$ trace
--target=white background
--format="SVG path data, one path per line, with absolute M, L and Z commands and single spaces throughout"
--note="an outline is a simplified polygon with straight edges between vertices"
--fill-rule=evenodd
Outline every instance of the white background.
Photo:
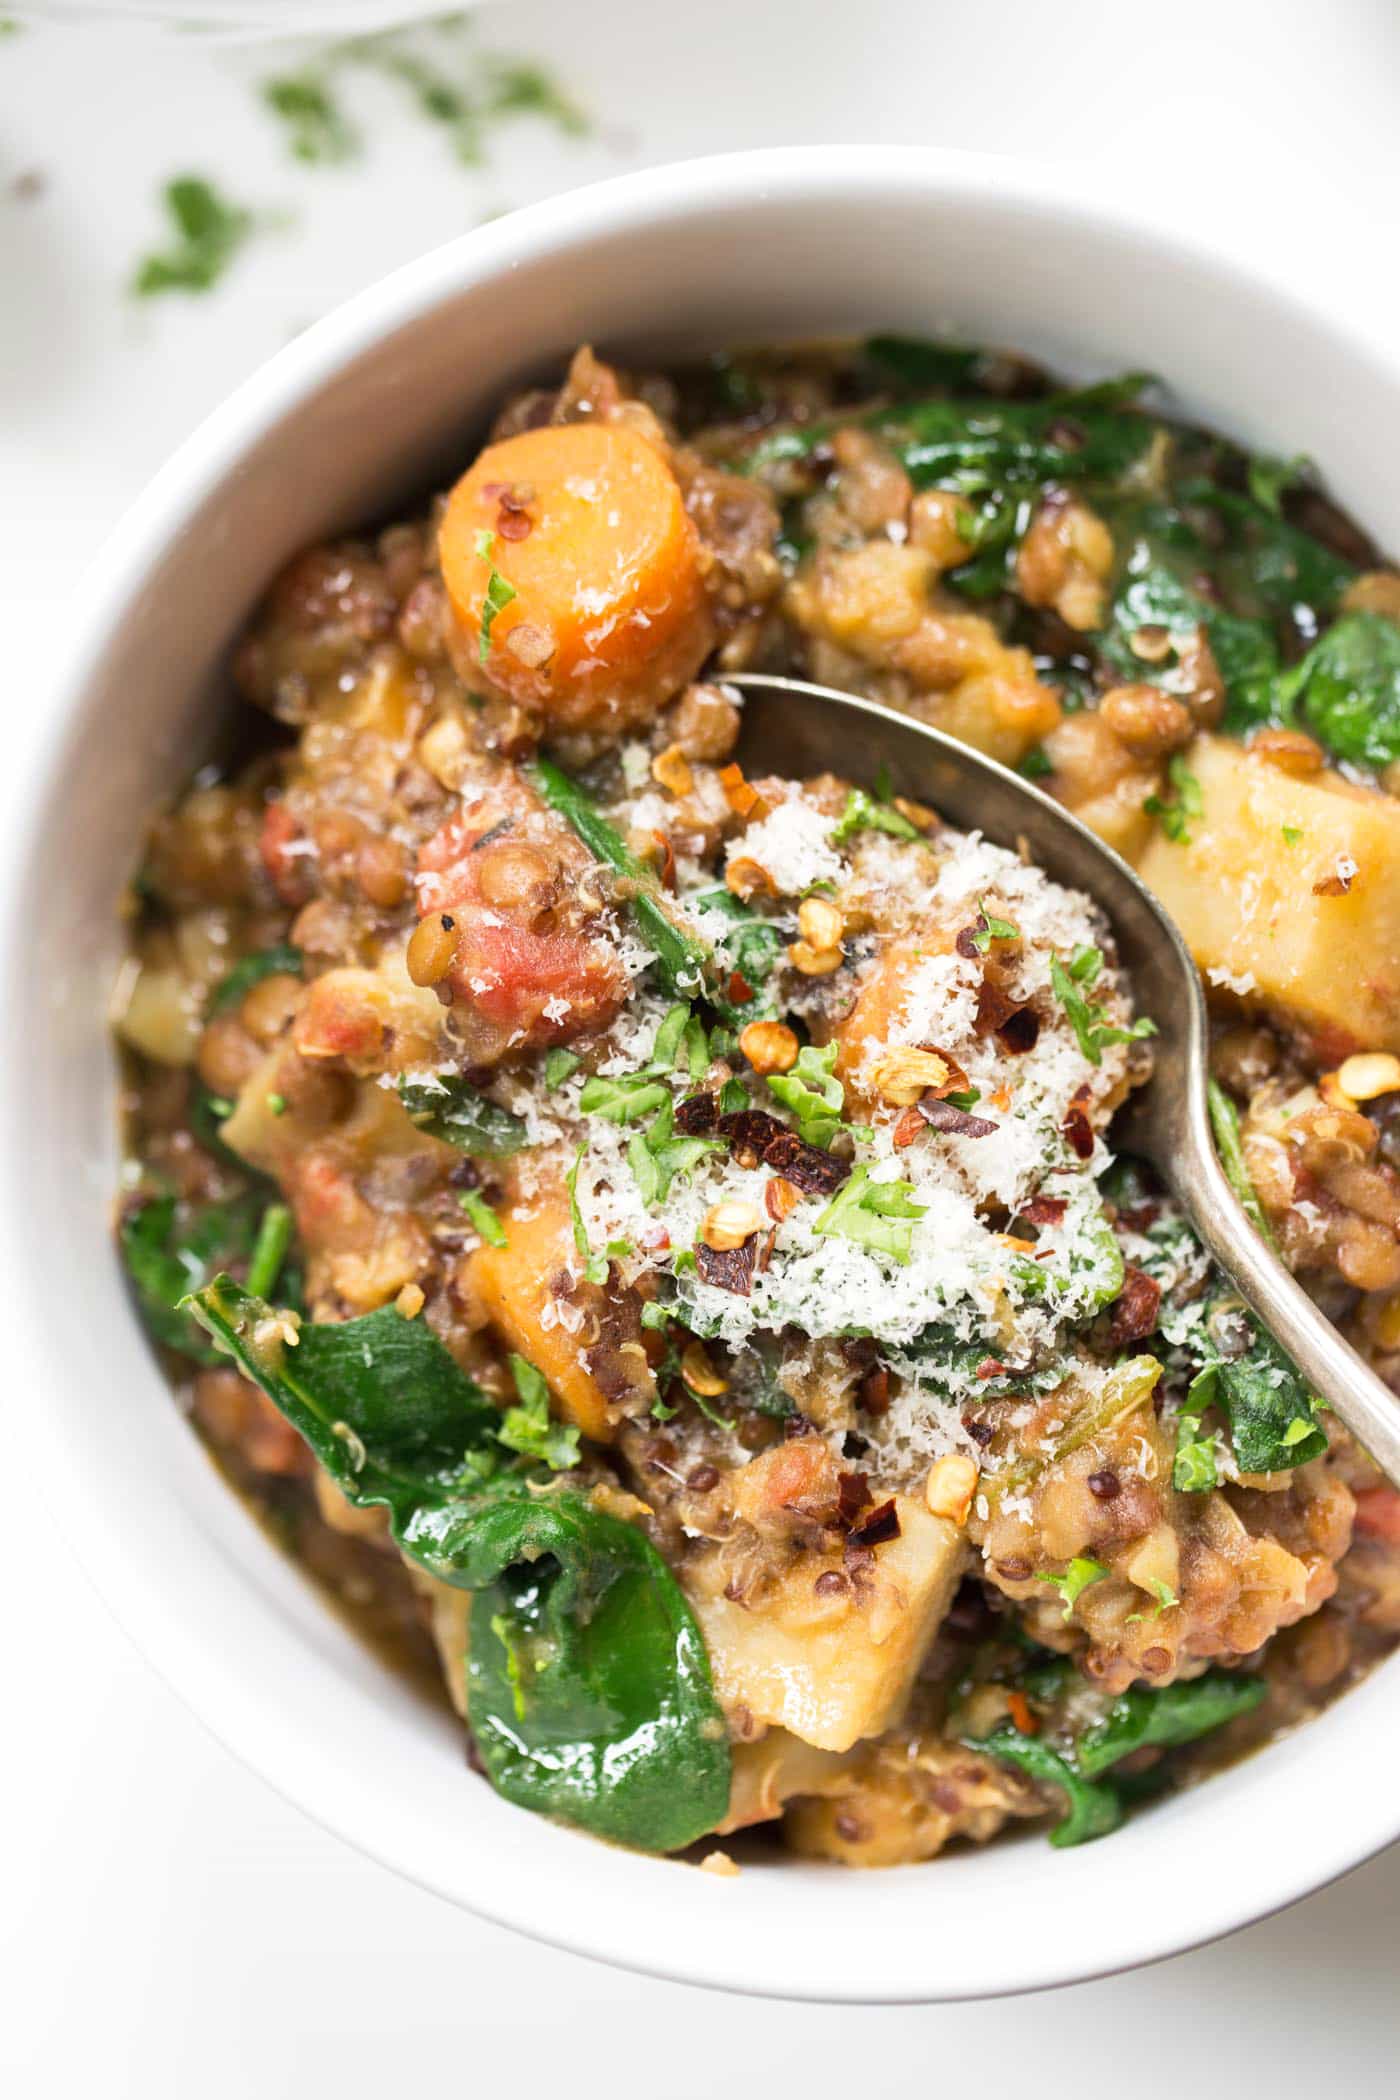
M 1176 0 L 1169 8 L 1012 0 L 714 0 L 681 9 L 662 0 L 516 1 L 482 10 L 481 41 L 511 55 L 547 56 L 598 122 L 582 144 L 527 122 L 499 135 L 487 171 L 466 172 L 385 82 L 353 83 L 370 151 L 353 169 L 296 166 L 252 90 L 274 61 L 260 52 L 138 31 L 31 30 L 0 43 L 0 796 L 23 796 L 26 734 L 45 709 L 45 660 L 103 532 L 163 456 L 237 379 L 329 306 L 387 268 L 504 207 L 621 168 L 723 147 L 818 140 L 907 140 L 1080 163 L 1095 179 L 1291 267 L 1300 286 L 1384 334 L 1400 323 L 1396 262 L 1400 13 L 1388 0 Z M 723 2088 L 921 2094 L 951 2080 L 993 2100 L 1032 2087 L 1047 2100 L 1127 2088 L 1139 2096 L 1394 2092 L 1400 2035 L 1394 1980 L 1400 1851 L 1235 1940 L 1137 1975 L 997 2005 L 857 2012 L 729 2000 L 619 1975 L 504 1935 L 399 1882 L 308 1823 L 210 1741 L 128 1644 L 64 1552 L 15 1433 L 44 1395 L 1 1388 L 11 1416 L 0 1562 L 0 2086 L 23 2100 L 82 2094 L 201 2100 L 520 2090 L 685 2100 Z M 254 243 L 214 298 L 133 305 L 122 291 L 135 257 L 156 238 L 159 183 L 191 168 L 285 221 Z M 1328 1813 L 1321 1797 L 1297 1803 L 1299 1819 Z

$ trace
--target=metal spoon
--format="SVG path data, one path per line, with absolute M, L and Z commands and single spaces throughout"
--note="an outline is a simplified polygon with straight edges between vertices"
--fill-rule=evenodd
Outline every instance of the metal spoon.
M 1120 1111 L 1114 1135 L 1122 1149 L 1150 1161 L 1187 1214 L 1201 1241 L 1243 1298 L 1293 1359 L 1306 1381 L 1358 1438 L 1393 1481 L 1400 1482 L 1400 1401 L 1334 1328 L 1255 1230 L 1219 1166 L 1207 1110 L 1208 1038 L 1206 1005 L 1198 972 L 1176 927 L 1126 862 L 1039 788 L 967 745 L 908 717 L 836 690 L 785 677 L 744 673 L 724 680 L 745 696 L 739 754 L 746 768 L 803 776 L 827 770 L 870 787 L 883 766 L 907 795 L 929 804 L 962 830 L 980 830 L 1001 844 L 1026 843 L 1032 859 L 1056 880 L 1092 895 L 1113 925 L 1122 962 L 1131 977 L 1138 1009 L 1156 1021 L 1153 1076 Z

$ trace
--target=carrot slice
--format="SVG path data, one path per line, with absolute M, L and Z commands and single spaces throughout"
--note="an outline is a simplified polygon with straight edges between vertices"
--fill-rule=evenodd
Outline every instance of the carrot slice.
M 474 690 L 500 693 L 562 727 L 615 730 L 639 726 L 695 674 L 713 642 L 713 627 L 703 584 L 701 546 L 667 462 L 655 446 L 622 424 L 578 423 L 529 430 L 488 447 L 452 491 L 440 530 L 440 561 L 457 631 L 457 667 Z

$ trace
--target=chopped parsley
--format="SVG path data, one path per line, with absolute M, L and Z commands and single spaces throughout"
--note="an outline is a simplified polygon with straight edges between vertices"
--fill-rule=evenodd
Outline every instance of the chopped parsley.
M 813 1229 L 818 1235 L 840 1237 L 906 1264 L 911 1260 L 914 1222 L 925 1215 L 927 1206 L 917 1203 L 913 1186 L 903 1181 L 871 1182 L 869 1166 L 855 1167 L 847 1181 L 816 1221 Z
M 1305 835 L 1302 828 L 1286 824 L 1281 827 L 1281 834 L 1286 844 L 1290 846 L 1295 846 L 1301 843 Z
M 172 292 L 202 293 L 214 287 L 254 228 L 254 214 L 227 201 L 206 178 L 187 174 L 169 181 L 161 196 L 174 233 L 169 247 L 148 253 L 138 264 L 131 286 L 136 296 L 147 297 Z
M 844 1100 L 844 1086 L 833 1074 L 839 1046 L 833 1042 L 821 1050 L 811 1045 L 803 1046 L 793 1067 L 787 1073 L 767 1075 L 766 1084 L 778 1100 L 796 1119 L 800 1136 L 809 1144 L 825 1149 L 840 1126 Z
M 1168 776 L 1173 792 L 1165 799 L 1155 794 L 1148 796 L 1142 805 L 1144 812 L 1157 818 L 1163 832 L 1171 841 L 1183 844 L 1189 843 L 1191 838 L 1190 821 L 1203 813 L 1203 796 L 1199 780 L 1189 769 L 1182 754 L 1173 754 L 1168 765 Z
M 506 1411 L 497 1433 L 501 1443 L 523 1456 L 541 1461 L 555 1471 L 567 1470 L 578 1462 L 580 1432 L 576 1425 L 557 1422 L 549 1412 L 549 1388 L 543 1374 L 525 1358 L 512 1352 L 509 1361 L 519 1403 Z
M 1057 954 L 1050 957 L 1050 973 L 1053 990 L 1072 1026 L 1083 1055 L 1095 1066 L 1101 1065 L 1103 1048 L 1149 1037 L 1157 1032 L 1155 1023 L 1144 1015 L 1126 1029 L 1105 1021 L 1098 1001 L 1087 998 L 1085 993 L 1098 981 L 1104 961 L 1100 949 L 1087 944 L 1076 951 L 1067 967 Z
M 1300 454 L 1286 460 L 1265 454 L 1259 454 L 1250 459 L 1247 478 L 1249 494 L 1256 503 L 1276 517 L 1282 514 L 1282 496 L 1310 470 L 1312 463 L 1307 455 Z
M 666 1199 L 676 1176 L 686 1177 L 702 1157 L 726 1149 L 722 1141 L 700 1136 L 674 1136 L 674 1106 L 668 1094 L 660 1111 L 646 1132 L 637 1132 L 629 1143 L 628 1162 L 643 1199 L 650 1206 Z
M 471 1190 L 461 1194 L 460 1203 L 480 1237 L 490 1245 L 500 1248 L 508 1244 L 506 1233 L 498 1215 L 478 1190 Z
M 922 836 L 915 825 L 890 803 L 888 798 L 878 799 L 861 789 L 856 788 L 849 791 L 843 811 L 830 835 L 831 845 L 842 846 L 861 830 L 874 830 L 905 839 L 918 840 Z
M 490 564 L 488 578 L 481 606 L 478 651 L 479 661 L 484 664 L 488 659 L 491 643 L 491 634 L 496 618 L 517 596 L 515 589 L 497 570 L 493 562 L 494 533 L 484 528 L 476 533 L 475 548 L 478 555 Z
M 325 80 L 310 71 L 267 79 L 262 84 L 262 98 L 269 109 L 285 123 L 289 148 L 294 158 L 310 164 L 342 162 L 353 157 L 359 149 L 359 138 L 333 99 Z
M 1045 778 L 1054 773 L 1054 765 L 1042 745 L 1036 745 L 1029 750 L 1019 762 L 1015 770 L 1023 777 L 1033 781 Z
M 985 898 L 979 900 L 980 923 L 971 936 L 973 946 L 980 954 L 986 954 L 994 940 L 1011 940 L 1020 938 L 1020 929 L 1011 921 L 992 915 Z
M 554 1048 L 547 1053 L 544 1063 L 544 1077 L 547 1090 L 552 1092 L 557 1090 L 580 1065 L 581 1059 L 574 1052 L 561 1048 Z
M 1063 1618 L 1067 1621 L 1071 1619 L 1078 1598 L 1086 1588 L 1107 1577 L 1110 1571 L 1100 1562 L 1088 1556 L 1076 1556 L 1070 1560 L 1063 1576 L 1047 1572 L 1037 1573 L 1036 1580 L 1052 1585 L 1059 1590 L 1063 1604 Z
M 593 1074 L 585 1082 L 579 1097 L 579 1108 L 585 1113 L 623 1124 L 637 1121 L 671 1103 L 670 1091 L 659 1079 L 643 1072 L 612 1077 Z

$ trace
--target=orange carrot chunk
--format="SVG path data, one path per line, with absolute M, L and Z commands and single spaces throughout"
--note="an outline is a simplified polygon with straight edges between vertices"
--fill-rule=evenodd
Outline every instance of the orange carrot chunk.
M 714 641 L 699 540 L 670 467 L 658 449 L 627 426 L 580 422 L 526 431 L 488 447 L 452 491 L 440 530 L 440 560 L 456 629 L 455 661 L 474 690 L 502 695 L 559 727 L 614 732 L 642 726 L 697 670 Z

